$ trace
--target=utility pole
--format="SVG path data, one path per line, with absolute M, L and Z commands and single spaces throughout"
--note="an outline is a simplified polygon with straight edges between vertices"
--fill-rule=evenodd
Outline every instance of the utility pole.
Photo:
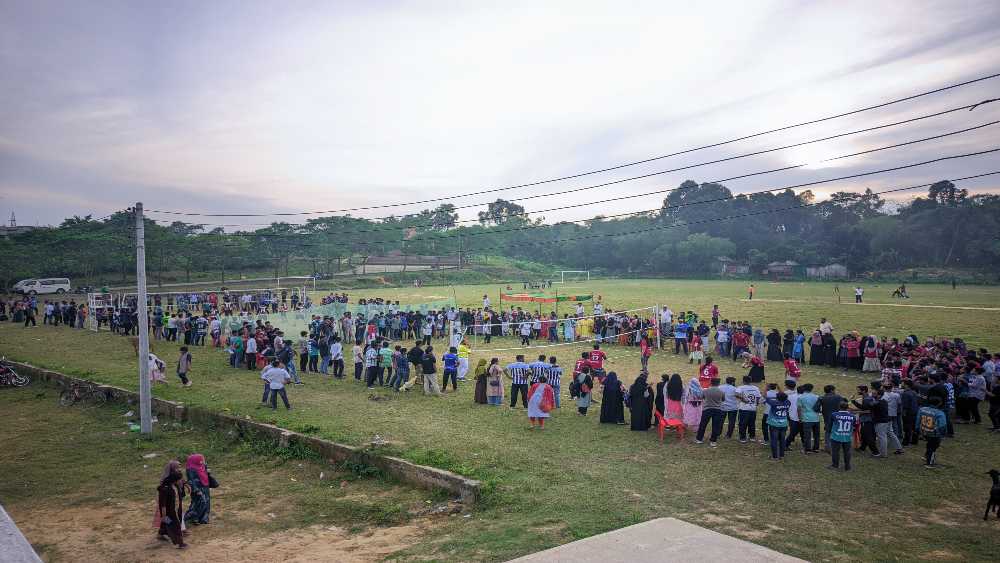
M 149 356 L 149 339 L 146 278 L 143 203 L 137 202 L 134 211 L 136 221 L 136 250 L 137 300 L 139 351 L 139 361 L 140 429 L 142 434 L 149 435 L 152 431 L 151 408 L 151 387 L 148 370 Z

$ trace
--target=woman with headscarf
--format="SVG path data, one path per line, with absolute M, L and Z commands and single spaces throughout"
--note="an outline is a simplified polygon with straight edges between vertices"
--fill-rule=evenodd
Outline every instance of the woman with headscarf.
M 792 346 L 791 357 L 801 364 L 805 363 L 804 349 L 806 338 L 801 330 L 796 330 Z
M 700 424 L 702 413 L 702 405 L 704 398 L 704 391 L 701 386 L 698 378 L 694 377 L 689 380 L 687 389 L 684 396 L 683 413 L 683 420 L 686 427 L 691 428 L 697 428 Z
M 683 419 L 683 410 L 684 388 L 682 380 L 679 374 L 675 373 L 671 376 L 665 387 L 665 405 L 666 409 L 665 416 L 669 419 Z
M 600 422 L 603 423 L 624 425 L 624 387 L 618 378 L 616 372 L 612 371 L 607 374 L 603 386 L 603 395 L 601 405 Z
M 787 354 L 792 357 L 793 346 L 794 346 L 795 335 L 791 329 L 786 329 L 782 341 L 782 355 Z
M 654 400 L 654 393 L 652 388 L 648 383 L 646 373 L 640 373 L 630 388 L 629 393 L 629 405 L 631 413 L 631 430 L 636 431 L 647 431 L 651 426 L 651 420 L 653 416 Z
M 743 359 L 744 357 L 743 368 L 749 368 L 748 375 L 750 378 L 752 383 L 759 383 L 765 380 L 764 361 L 758 356 L 745 353 L 744 352 Z
M 579 415 L 585 416 L 590 405 L 592 396 L 593 379 L 590 373 L 590 367 L 584 367 L 583 370 L 576 374 L 575 379 L 576 387 L 578 390 L 576 400 Z
M 766 359 L 769 361 L 773 361 L 782 362 L 784 359 L 782 348 L 782 339 L 781 335 L 777 329 L 772 329 L 767 336 L 767 350 Z
M 210 511 L 210 479 L 204 456 L 196 453 L 188 456 L 186 463 L 186 471 L 188 483 L 191 487 L 192 497 L 191 503 L 184 517 L 186 522 L 193 525 L 208 524 Z
M 179 550 L 187 547 L 183 538 L 182 520 L 184 489 L 184 483 L 179 461 L 171 460 L 165 467 L 159 484 L 157 488 L 157 509 L 154 520 L 154 527 L 158 529 L 158 539 L 165 541 L 170 540 Z
M 474 372 L 475 383 L 474 402 L 477 404 L 488 404 L 487 391 L 487 360 L 484 358 L 478 362 Z
M 489 366 L 486 371 L 486 393 L 487 403 L 493 406 L 500 406 L 503 400 L 504 394 L 503 368 L 499 365 L 499 358 L 491 358 Z
M 822 336 L 823 340 L 823 351 L 825 364 L 829 367 L 833 368 L 837 367 L 838 360 L 837 347 L 837 342 L 835 338 L 830 332 Z
M 862 372 L 881 372 L 882 367 L 880 362 L 881 350 L 881 346 L 879 340 L 873 335 L 867 338 L 863 351 L 863 363 Z
M 759 328 L 753 330 L 752 339 L 752 344 L 754 349 L 754 353 L 760 357 L 764 357 L 765 347 L 764 348 L 765 341 L 765 337 L 763 331 Z
M 528 392 L 528 400 L 527 413 L 529 418 L 530 430 L 534 430 L 537 423 L 538 430 L 544 430 L 544 420 L 550 416 L 550 412 L 555 406 L 554 392 L 551 386 L 547 382 L 547 377 L 541 374 L 536 383 L 532 384 Z
M 825 362 L 825 354 L 823 346 L 823 335 L 818 329 L 814 330 L 810 338 L 810 350 L 809 365 L 823 365 Z
M 665 374 L 661 374 L 661 381 L 656 384 L 655 407 L 656 411 L 665 417 L 665 387 L 669 377 Z

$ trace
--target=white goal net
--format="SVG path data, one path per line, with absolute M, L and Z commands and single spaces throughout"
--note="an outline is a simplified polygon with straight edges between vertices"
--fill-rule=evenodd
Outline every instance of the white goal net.
M 556 272 L 559 274 L 559 281 L 554 283 L 562 283 L 584 281 L 590 281 L 590 274 L 589 270 L 565 270 Z

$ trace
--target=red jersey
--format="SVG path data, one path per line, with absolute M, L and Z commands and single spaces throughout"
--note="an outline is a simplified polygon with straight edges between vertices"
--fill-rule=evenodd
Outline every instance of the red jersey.
M 592 369 L 603 369 L 603 362 L 607 357 L 605 353 L 601 350 L 591 350 L 589 357 L 589 364 Z
M 699 372 L 699 382 L 702 388 L 705 389 L 709 388 L 713 378 L 717 378 L 719 373 L 718 368 L 715 364 L 707 364 L 702 366 Z
M 590 367 L 590 362 L 587 360 L 582 358 L 577 360 L 574 369 L 574 374 L 578 374 L 582 372 L 585 367 Z
M 693 337 L 690 343 L 690 351 L 702 351 L 702 344 L 701 339 L 696 333 Z
M 741 347 L 747 347 L 749 343 L 749 336 L 741 331 L 737 331 L 732 338 L 734 346 Z
M 795 379 L 798 379 L 801 375 L 801 370 L 797 363 L 794 359 L 789 358 L 789 359 L 784 360 L 784 366 L 786 371 L 786 375 Z

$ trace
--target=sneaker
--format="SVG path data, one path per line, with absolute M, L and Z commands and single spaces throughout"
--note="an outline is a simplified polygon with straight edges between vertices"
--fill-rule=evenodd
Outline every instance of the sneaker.
M 894 455 L 902 455 L 904 454 L 904 450 L 900 449 L 894 452 Z
M 739 443 L 744 444 L 748 443 L 748 440 L 744 439 L 740 439 L 739 442 Z
M 714 448 L 717 447 L 718 444 L 715 442 L 710 442 L 709 445 Z
M 834 471 L 838 471 L 839 469 L 839 467 L 831 465 L 827 466 L 827 469 Z
M 880 454 L 871 454 L 870 457 L 874 459 L 881 459 L 886 457 Z
M 695 442 L 693 443 L 698 444 L 702 444 L 705 443 L 701 440 L 697 440 L 697 439 L 693 441 Z
M 937 469 L 937 466 L 935 465 L 930 464 L 926 464 L 923 466 L 927 469 Z

